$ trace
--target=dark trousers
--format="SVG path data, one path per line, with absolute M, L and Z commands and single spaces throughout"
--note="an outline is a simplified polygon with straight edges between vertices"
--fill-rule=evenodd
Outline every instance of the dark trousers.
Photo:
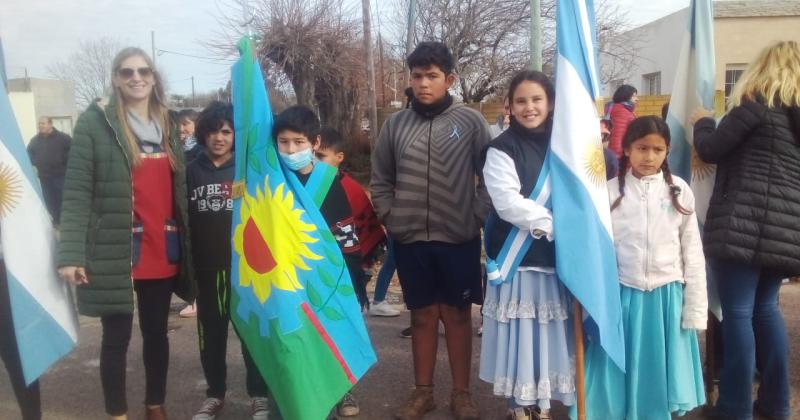
M 759 409 L 763 414 L 777 418 L 788 418 L 790 414 L 790 393 L 788 363 L 789 359 L 789 349 L 787 331 L 778 302 L 782 275 L 760 267 L 731 261 L 712 261 L 712 266 L 720 281 L 719 294 L 723 312 L 723 364 L 720 383 L 718 404 L 720 411 L 732 419 L 747 420 L 752 419 L 753 403 L 751 396 L 754 373 L 757 366 L 762 374 L 757 396 Z
M 44 198 L 45 205 L 53 220 L 55 225 L 60 225 L 60 219 L 62 199 L 65 177 L 63 176 L 54 176 L 52 177 L 40 177 L 40 182 Z
M 160 405 L 164 403 L 166 392 L 166 385 L 169 357 L 169 345 L 167 335 L 167 324 L 174 279 L 161 279 L 159 280 L 134 280 L 140 329 L 143 340 L 143 358 L 146 380 L 145 405 Z M 100 364 L 101 381 L 105 400 L 106 412 L 110 415 L 121 415 L 127 413 L 126 388 L 126 365 L 127 351 L 132 332 L 133 314 L 118 314 L 101 317 L 103 334 L 101 347 Z
M 41 419 L 40 391 L 38 379 L 27 387 L 24 380 L 20 358 L 15 335 L 10 304 L 10 300 L 4 262 L 0 258 L 0 355 L 8 373 L 21 413 L 22 420 L 36 420 Z
M 224 399 L 226 392 L 226 377 L 227 371 L 226 360 L 227 344 L 230 316 L 230 300 L 231 288 L 229 271 L 197 270 L 196 277 L 198 285 L 197 308 L 197 322 L 201 362 L 208 386 L 207 397 Z M 247 391 L 250 397 L 268 397 L 268 389 L 245 345 L 242 340 L 241 348 L 246 370 L 246 381 Z

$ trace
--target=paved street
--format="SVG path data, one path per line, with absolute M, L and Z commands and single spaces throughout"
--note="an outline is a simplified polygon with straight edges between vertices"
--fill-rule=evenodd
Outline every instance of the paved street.
M 51 370 L 42 380 L 44 418 L 48 420 L 99 419 L 104 417 L 98 369 L 99 361 L 100 324 L 98 319 L 83 317 L 81 321 L 80 345 L 77 350 Z M 398 337 L 398 332 L 409 324 L 407 312 L 396 318 L 367 317 L 368 327 L 380 360 L 354 390 L 361 404 L 362 414 L 355 419 L 390 419 L 394 409 L 401 403 L 413 383 L 410 340 Z M 167 401 L 166 405 L 171 419 L 189 419 L 204 397 L 205 385 L 197 352 L 195 320 L 178 318 L 177 311 L 182 307 L 176 300 L 170 321 L 171 359 Z M 781 299 L 792 345 L 792 378 L 794 418 L 800 418 L 800 372 L 797 351 L 800 341 L 800 284 L 795 283 L 784 286 Z M 244 384 L 244 372 L 237 340 L 231 330 L 229 352 L 229 392 L 226 407 L 219 419 L 248 419 L 249 406 Z M 128 397 L 131 419 L 141 419 L 144 382 L 141 360 L 141 342 L 136 328 L 129 353 L 128 378 Z M 484 419 L 501 419 L 505 408 L 504 401 L 492 396 L 490 386 L 476 379 L 480 341 L 476 336 L 473 349 L 473 391 Z M 432 420 L 449 419 L 449 379 L 443 338 L 440 343 L 436 394 L 438 409 L 426 418 Z M 12 391 L 3 368 L 0 368 L 0 420 L 11 420 L 19 417 Z M 390 300 L 399 301 L 399 291 L 394 285 L 390 291 Z M 696 411 L 684 417 L 690 420 L 703 418 Z M 554 418 L 565 419 L 564 410 L 556 410 Z M 479 318 L 476 306 L 474 313 L 474 321 L 477 329 Z

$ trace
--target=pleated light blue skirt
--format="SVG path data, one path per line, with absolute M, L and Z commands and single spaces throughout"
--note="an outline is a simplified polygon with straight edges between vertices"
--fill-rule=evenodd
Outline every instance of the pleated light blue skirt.
M 537 404 L 544 409 L 550 409 L 550 399 L 559 400 L 567 406 L 575 403 L 574 339 L 572 329 L 568 293 L 555 275 L 536 271 L 518 271 L 513 279 L 498 286 L 488 285 L 483 310 L 484 318 L 479 376 L 483 380 L 493 384 L 494 395 L 512 398 L 516 404 L 524 406 Z
M 587 420 L 671 420 L 671 412 L 681 415 L 705 403 L 704 385 L 702 375 L 702 365 L 696 331 L 681 328 L 681 319 L 683 300 L 683 285 L 678 282 L 673 282 L 648 292 L 621 286 L 626 357 L 626 374 L 619 370 L 595 342 L 588 343 L 585 356 L 586 364 Z M 576 417 L 573 409 L 572 418 Z

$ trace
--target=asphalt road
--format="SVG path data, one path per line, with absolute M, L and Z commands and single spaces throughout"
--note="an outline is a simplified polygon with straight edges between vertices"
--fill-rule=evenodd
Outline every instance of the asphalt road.
M 99 365 L 100 324 L 98 319 L 81 317 L 80 346 L 47 373 L 41 380 L 44 418 L 50 420 L 105 419 L 98 369 Z M 379 360 L 356 387 L 354 393 L 361 404 L 361 415 L 353 419 L 390 419 L 394 411 L 406 397 L 413 384 L 410 340 L 398 337 L 398 332 L 409 324 L 408 312 L 404 312 L 401 316 L 394 318 L 367 317 L 367 323 Z M 195 319 L 182 319 L 176 315 L 181 306 L 176 300 L 170 320 L 171 355 L 166 406 L 171 419 L 189 419 L 204 398 L 205 384 L 199 360 Z M 800 343 L 800 284 L 792 283 L 783 287 L 781 299 L 791 344 L 791 375 L 793 418 L 800 418 L 800 367 L 797 350 Z M 228 395 L 225 409 L 217 419 L 249 419 L 249 403 L 244 384 L 244 370 L 237 339 L 231 330 L 228 353 Z M 144 374 L 141 359 L 141 338 L 135 333 L 130 348 L 128 359 L 128 398 L 131 420 L 143 418 Z M 493 396 L 489 385 L 477 380 L 477 370 L 480 340 L 477 336 L 473 343 L 473 394 L 484 419 L 503 419 L 506 402 Z M 450 381 L 443 336 L 439 348 L 435 390 L 437 409 L 425 418 L 431 420 L 450 419 L 449 404 Z M 0 367 L 0 420 L 20 418 L 4 367 Z M 390 300 L 399 302 L 399 291 L 394 285 L 390 291 Z M 566 419 L 564 409 L 556 409 L 553 414 L 556 419 Z M 702 419 L 698 409 L 682 418 Z M 479 314 L 476 306 L 473 316 L 476 330 L 479 320 Z

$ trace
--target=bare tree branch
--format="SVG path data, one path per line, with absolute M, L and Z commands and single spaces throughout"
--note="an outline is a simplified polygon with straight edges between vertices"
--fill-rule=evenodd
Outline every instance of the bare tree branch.
M 90 103 L 97 98 L 102 97 L 110 93 L 111 85 L 111 67 L 114 56 L 122 47 L 120 42 L 116 39 L 108 37 L 103 37 L 97 40 L 84 41 L 80 43 L 79 49 L 63 60 L 59 60 L 47 66 L 47 71 L 50 76 L 60 80 L 72 81 L 75 85 L 77 105 L 81 108 L 85 108 Z

